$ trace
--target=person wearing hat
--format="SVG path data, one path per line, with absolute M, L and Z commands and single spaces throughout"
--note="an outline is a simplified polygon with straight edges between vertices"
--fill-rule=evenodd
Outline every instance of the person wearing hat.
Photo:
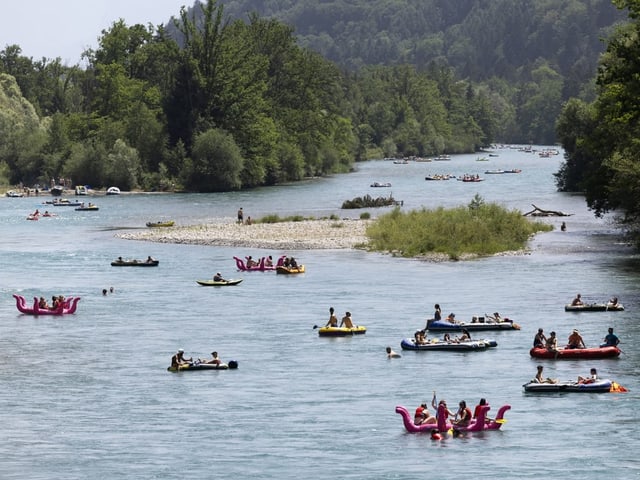
M 450 313 L 447 317 L 446 320 L 451 323 L 455 323 L 455 315 L 454 313 Z
M 535 347 L 544 347 L 547 338 L 544 334 L 542 328 L 539 328 L 537 333 L 534 338 L 533 345 Z
M 574 329 L 568 338 L 568 342 L 566 348 L 571 349 L 573 349 L 586 348 L 582 338 L 578 330 Z
M 189 364 L 193 362 L 192 358 L 188 359 L 188 360 L 184 358 L 184 351 L 181 347 L 172 357 L 171 362 L 171 367 L 175 368 L 179 368 L 179 366 Z
M 224 282 L 226 281 L 222 276 L 220 272 L 217 272 L 213 277 L 213 281 L 220 282 Z

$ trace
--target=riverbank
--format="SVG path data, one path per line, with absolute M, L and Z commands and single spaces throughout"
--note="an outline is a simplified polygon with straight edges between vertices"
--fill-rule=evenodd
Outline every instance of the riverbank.
M 344 219 L 342 220 L 308 220 L 297 222 L 259 223 L 247 225 L 230 222 L 221 222 L 199 225 L 149 229 L 142 232 L 116 234 L 117 238 L 164 243 L 185 244 L 287 250 L 328 249 L 342 249 L 365 248 L 368 243 L 366 229 L 372 220 Z

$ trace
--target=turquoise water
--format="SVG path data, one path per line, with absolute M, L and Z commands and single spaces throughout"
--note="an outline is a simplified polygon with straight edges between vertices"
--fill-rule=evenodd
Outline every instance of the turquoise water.
M 532 478 L 557 471 L 567 478 L 598 479 L 614 470 L 624 478 L 638 478 L 639 421 L 637 416 L 640 351 L 634 341 L 638 336 L 638 258 L 616 235 L 608 221 L 595 219 L 580 197 L 556 193 L 552 176 L 561 160 L 505 149 L 488 162 L 475 162 L 477 155 L 454 156 L 452 161 L 398 165 L 383 161 L 366 162 L 353 173 L 268 189 L 209 195 L 140 195 L 93 198 L 99 212 L 79 212 L 67 207 L 48 208 L 60 216 L 33 222 L 24 219 L 44 198 L 0 199 L 0 386 L 0 418 L 5 438 L 0 447 L 0 479 L 71 479 L 346 478 L 429 479 L 437 468 L 437 478 Z M 393 195 L 406 209 L 467 204 L 475 194 L 525 212 L 536 206 L 571 213 L 571 217 L 545 219 L 557 227 L 564 219 L 569 229 L 538 235 L 531 243 L 531 254 L 437 264 L 359 251 L 281 251 L 157 244 L 117 239 L 115 234 L 144 227 L 145 222 L 169 218 L 181 226 L 223 219 L 233 220 L 240 205 L 254 219 L 265 214 L 357 217 L 361 212 L 340 210 L 342 201 L 364 195 Z M 536 329 L 555 330 L 562 341 L 577 327 L 589 345 L 599 344 L 611 325 L 621 338 L 623 354 L 616 360 L 544 362 L 546 375 L 571 380 L 593 367 L 631 390 L 625 394 L 524 395 L 521 385 L 534 376 L 537 363 L 527 355 Z M 401 359 L 387 360 L 385 346 L 400 350 L 400 340 L 422 327 L 436 302 L 460 319 L 497 311 L 521 324 L 522 331 L 489 333 L 499 347 L 482 352 L 404 352 Z M 495 411 L 505 402 L 512 406 L 502 430 L 433 442 L 427 435 L 406 434 L 394 406 L 402 404 L 412 411 L 435 391 L 452 406 L 464 398 L 472 406 L 485 396 Z M 26 296 L 63 294 L 82 296 L 76 315 L 61 317 L 30 317 L 17 312 L 12 293 Z M 308 270 L 299 276 L 236 272 L 233 256 L 293 253 Z M 188 356 L 205 357 L 215 348 L 223 360 L 237 360 L 238 370 L 173 374 L 165 371 L 176 348 L 184 348 Z M 330 305 L 341 315 L 348 309 L 368 333 L 354 338 L 319 338 L 313 327 L 326 321 Z M 566 314 L 562 307 L 579 291 L 586 300 L 602 301 L 615 294 L 626 307 L 624 312 Z M 488 175 L 483 183 L 425 182 L 424 175 L 438 173 L 477 173 L 496 168 L 522 168 L 522 174 Z M 113 268 L 108 264 L 119 255 L 130 258 L 151 255 L 161 260 L 158 268 Z M 200 288 L 194 281 L 216 272 L 245 279 L 238 287 Z M 373 181 L 392 182 L 392 188 L 369 188 Z M 102 289 L 114 286 L 115 292 L 103 297 Z

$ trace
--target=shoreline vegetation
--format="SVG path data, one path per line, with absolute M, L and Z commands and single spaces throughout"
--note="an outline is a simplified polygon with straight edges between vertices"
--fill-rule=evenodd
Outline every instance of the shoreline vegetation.
M 299 217 L 289 217 L 281 219 L 276 215 L 270 215 L 249 224 L 239 224 L 230 220 L 198 225 L 146 230 L 142 232 L 117 234 L 117 238 L 165 243 L 287 250 L 341 249 L 361 249 L 432 261 L 461 260 L 495 255 L 525 254 L 527 241 L 537 232 L 553 230 L 552 226 L 542 222 L 532 222 L 517 211 L 509 211 L 496 204 L 485 205 L 481 198 L 476 196 L 469 206 L 450 209 L 423 210 L 404 213 L 397 209 L 374 220 L 368 219 L 368 215 L 362 215 L 360 219 L 340 219 L 334 216 L 322 219 L 311 219 Z

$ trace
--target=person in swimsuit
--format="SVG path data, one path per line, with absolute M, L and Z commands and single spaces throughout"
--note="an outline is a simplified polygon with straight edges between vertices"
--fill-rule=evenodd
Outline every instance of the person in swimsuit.
M 330 317 L 326 325 L 324 326 L 329 327 L 338 327 L 338 320 L 334 312 L 334 308 L 330 306 L 329 312 L 330 310 Z

